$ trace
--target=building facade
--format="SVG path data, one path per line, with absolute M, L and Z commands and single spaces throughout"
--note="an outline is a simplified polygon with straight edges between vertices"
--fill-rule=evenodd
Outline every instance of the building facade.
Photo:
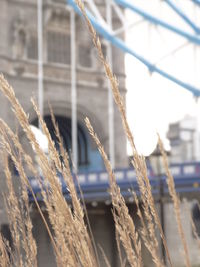
M 1 29 L 2 39 L 0 46 L 0 61 L 1 71 L 12 85 L 21 104 L 30 117 L 30 123 L 36 124 L 36 117 L 30 102 L 31 95 L 37 100 L 38 94 L 38 68 L 37 61 L 38 57 L 37 32 L 37 8 L 36 1 L 18 1 L 12 0 L 6 1 L 0 0 L 2 12 L 1 21 L 1 25 L 6 25 Z M 107 98 L 108 90 L 107 81 L 102 67 L 85 24 L 79 16 L 76 16 L 76 45 L 75 49 L 76 55 L 77 98 L 78 136 L 80 139 L 79 143 L 86 146 L 85 159 L 79 150 L 79 167 L 90 169 L 102 168 L 101 162 L 96 154 L 96 149 L 87 138 L 87 132 L 84 125 L 83 119 L 88 116 L 104 145 L 107 152 L 109 153 L 108 148 L 108 105 Z M 65 1 L 43 1 L 43 39 L 44 95 L 44 115 L 48 123 L 49 110 L 48 103 L 49 101 L 60 124 L 67 124 L 67 128 L 70 135 L 71 111 L 71 63 L 70 24 L 70 12 L 66 7 Z M 115 152 L 116 167 L 124 166 L 126 159 L 126 146 L 120 119 L 119 113 L 115 110 L 114 124 L 115 126 Z M 123 53 L 113 47 L 113 59 L 114 73 L 118 76 L 122 97 L 125 97 L 125 86 L 124 57 Z M 12 112 L 9 109 L 6 102 L 2 100 L 5 105 L 1 112 L 1 116 L 14 128 Z M 106 43 L 103 43 L 103 49 L 106 54 Z M 71 145 L 69 141 L 67 145 L 70 149 Z M 115 23 L 115 17 L 112 22 Z M 81 150 L 81 144 L 78 149 Z
M 183 119 L 177 122 L 173 123 L 169 125 L 167 136 L 170 142 L 170 146 L 171 148 L 169 160 L 171 164 L 182 164 L 192 162 L 199 161 L 199 149 L 198 149 L 200 138 L 199 133 L 197 133 L 197 118 L 189 115 L 186 115 Z M 199 230 L 200 222 L 200 216 L 198 207 L 199 197 L 197 200 L 196 197 L 191 194 L 191 198 L 187 199 L 187 203 L 182 202 L 180 206 L 180 214 L 185 236 L 189 252 L 190 261 L 192 266 L 199 266 L 200 259 L 199 252 L 198 241 L 194 234 L 191 223 L 191 217 L 196 226 L 198 237 L 200 234 Z M 174 208 L 172 203 L 166 202 L 164 206 L 165 222 L 165 230 L 167 241 L 171 256 L 173 260 L 174 266 L 183 266 L 184 264 L 183 252 L 182 243 L 178 234 L 177 233 L 177 225 L 176 220 L 174 214 Z M 188 174 L 190 177 L 190 170 L 188 167 Z M 178 174 L 176 173 L 172 171 L 173 176 Z

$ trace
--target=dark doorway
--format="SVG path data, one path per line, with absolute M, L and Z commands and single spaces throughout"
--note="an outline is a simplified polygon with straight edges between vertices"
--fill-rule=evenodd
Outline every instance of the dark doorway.
M 71 119 L 63 116 L 57 115 L 56 114 L 55 119 L 57 124 L 60 132 L 60 135 L 63 141 L 64 148 L 68 151 L 70 157 L 72 146 L 72 133 L 71 135 L 72 130 L 72 126 Z M 87 137 L 84 130 L 82 126 L 78 123 L 77 135 L 78 153 L 78 165 L 81 166 L 86 166 L 89 164 L 88 157 L 88 142 Z M 59 146 L 57 137 L 56 136 L 54 126 L 50 115 L 47 115 L 43 117 L 52 138 L 55 143 L 57 150 L 59 150 Z M 31 124 L 37 127 L 38 127 L 38 119 L 35 119 Z

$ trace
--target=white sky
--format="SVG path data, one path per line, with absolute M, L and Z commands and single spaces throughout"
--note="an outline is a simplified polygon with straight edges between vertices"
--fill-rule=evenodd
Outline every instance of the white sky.
M 41 131 L 41 130 L 33 125 L 30 126 L 34 134 L 36 139 L 38 142 L 40 146 L 43 150 L 43 151 L 47 152 L 48 150 L 48 142 L 47 138 Z
M 152 152 L 156 144 L 156 131 L 164 138 L 168 128 L 168 124 L 179 120 L 187 114 L 195 115 L 197 113 L 194 99 L 191 93 L 155 73 L 151 75 L 145 66 L 130 55 L 126 55 L 126 60 L 127 86 L 128 91 L 127 96 L 127 109 L 129 122 L 135 138 L 136 145 L 139 151 L 144 154 L 148 154 Z M 193 84 L 200 89 L 200 48 L 190 43 L 185 39 L 160 27 L 156 27 L 146 22 L 142 22 L 127 31 L 126 41 L 129 46 L 136 52 L 152 62 L 158 62 L 157 66 L 188 83 Z M 141 7 L 157 17 L 161 18 L 179 28 L 193 34 L 193 30 L 184 22 L 162 1 L 154 0 L 148 1 L 148 5 L 146 0 L 141 1 L 132 0 L 136 5 Z M 200 7 L 195 9 L 192 1 L 186 0 L 179 1 L 173 3 L 179 3 L 182 10 L 190 16 L 190 18 L 200 25 L 199 21 L 197 22 L 197 18 L 200 19 Z M 127 17 L 129 21 L 139 21 L 142 19 L 131 12 L 127 12 Z M 182 49 L 178 49 L 177 53 L 170 53 L 177 48 L 184 45 Z M 160 59 L 166 56 L 163 60 Z

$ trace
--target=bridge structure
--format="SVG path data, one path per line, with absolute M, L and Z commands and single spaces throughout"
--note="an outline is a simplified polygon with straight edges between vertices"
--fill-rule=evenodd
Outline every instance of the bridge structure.
M 100 171 L 96 172 L 80 173 L 75 177 L 74 175 L 74 181 L 76 185 L 78 195 L 80 196 L 80 192 L 79 185 L 83 194 L 85 203 L 91 203 L 104 202 L 110 204 L 110 198 L 108 190 L 109 189 L 108 174 L 106 171 Z M 200 162 L 188 162 L 186 163 L 176 164 L 172 164 L 170 167 L 171 174 L 173 175 L 176 189 L 176 191 L 181 197 L 185 197 L 189 199 L 200 198 Z M 135 171 L 133 168 L 127 168 L 125 169 L 116 169 L 115 172 L 116 181 L 120 188 L 121 194 L 123 195 L 127 202 L 133 202 L 133 190 L 139 197 L 140 193 L 139 188 Z M 148 176 L 151 184 L 152 192 L 154 196 L 157 200 L 161 198 L 169 199 L 169 193 L 167 183 L 167 177 L 163 174 L 159 176 L 155 175 L 153 170 L 149 165 L 148 170 Z M 33 177 L 30 179 L 30 183 L 36 196 L 38 201 L 42 201 L 41 190 L 37 179 Z M 70 201 L 70 197 L 67 188 L 66 184 L 61 176 L 59 176 L 62 185 L 63 193 L 67 200 Z M 30 202 L 34 201 L 31 193 L 29 193 Z
M 162 19 L 158 16 L 137 5 L 137 1 L 117 0 L 106 1 L 102 13 L 102 8 L 97 1 L 85 0 L 86 8 L 86 13 L 95 29 L 102 39 L 106 41 L 107 57 L 110 62 L 112 68 L 113 58 L 113 47 L 115 47 L 123 53 L 127 53 L 138 60 L 141 63 L 146 66 L 150 73 L 156 73 L 167 79 L 193 94 L 197 99 L 200 95 L 200 88 L 193 83 L 187 82 L 159 66 L 159 63 L 152 63 L 146 56 L 139 53 L 132 47 L 127 44 L 124 37 L 125 32 L 132 26 L 127 23 L 124 10 L 128 10 L 144 21 L 161 29 L 163 29 L 181 38 L 189 43 L 194 45 L 195 49 L 199 47 L 200 43 L 199 32 L 200 34 L 200 27 L 192 17 L 172 0 L 167 0 L 163 2 L 169 9 L 173 13 L 183 22 L 181 28 L 174 23 Z M 73 159 L 76 167 L 78 163 L 77 134 L 77 94 L 76 59 L 73 55 L 77 54 L 75 48 L 76 37 L 74 34 L 76 25 L 75 12 L 79 17 L 83 16 L 74 0 L 66 0 L 66 7 L 70 13 L 71 53 L 71 121 L 70 129 L 71 133 L 71 144 Z M 128 189 L 132 188 L 138 193 L 137 180 L 133 169 L 119 169 L 115 161 L 115 151 L 116 141 L 114 135 L 114 122 L 113 103 L 111 94 L 111 90 L 108 90 L 108 117 L 109 125 L 108 138 L 109 140 L 108 145 L 109 147 L 108 152 L 112 164 L 116 169 L 116 178 L 122 193 L 127 199 L 131 198 L 131 193 Z M 109 197 L 107 190 L 108 188 L 108 178 L 105 171 L 96 171 L 94 168 L 88 172 L 83 169 L 79 168 L 78 178 L 86 201 L 106 201 Z M 177 192 L 181 194 L 193 194 L 199 190 L 198 176 L 200 171 L 199 162 L 170 165 L 174 176 Z M 38 12 L 38 94 L 38 98 L 41 114 L 43 114 L 43 57 L 41 49 L 43 40 L 43 36 L 42 32 L 43 24 L 42 1 L 38 0 L 37 4 Z M 159 195 L 161 185 L 165 196 L 168 192 L 165 176 L 156 177 L 150 167 L 149 170 L 149 177 L 153 190 L 154 196 Z M 30 180 L 34 190 L 40 200 L 40 190 L 37 184 L 37 179 L 31 178 Z M 183 48 L 178 46 L 163 57 L 166 58 Z M 198 1 L 190 1 L 194 8 L 199 9 Z M 63 191 L 67 199 L 69 196 L 63 183 Z M 113 25 L 113 13 L 118 22 Z M 195 147 L 200 147 L 198 140 Z M 197 125 L 197 132 L 199 132 L 199 125 Z M 138 22 L 134 22 L 133 26 Z M 60 177 L 62 183 L 62 177 Z
M 105 20 L 103 18 L 98 10 L 96 3 L 92 0 L 86 1 L 89 5 L 90 8 L 86 8 L 86 13 L 88 17 L 98 34 L 102 36 L 114 46 L 118 47 L 122 52 L 129 54 L 147 67 L 150 73 L 156 73 L 189 91 L 195 96 L 198 97 L 200 96 L 200 88 L 184 81 L 178 78 L 175 73 L 170 73 L 158 67 L 157 64 L 150 62 L 144 55 L 140 54 L 127 44 L 126 41 L 119 37 L 119 33 L 122 33 L 129 30 L 127 29 L 132 26 L 127 26 L 126 17 L 122 10 L 129 10 L 140 17 L 145 21 L 151 25 L 151 24 L 166 30 L 184 39 L 188 40 L 188 42 L 198 46 L 200 45 L 200 40 L 199 35 L 200 31 L 200 27 L 191 19 L 189 15 L 182 10 L 173 0 L 165 0 L 164 3 L 187 25 L 190 29 L 189 31 L 187 26 L 186 29 L 178 27 L 177 25 L 161 19 L 157 16 L 150 13 L 143 8 L 134 3 L 138 1 L 117 0 L 107 1 L 110 3 L 105 7 L 108 9 L 107 14 L 110 12 L 112 6 L 124 26 L 113 30 L 112 27 L 112 22 L 109 23 L 109 19 Z M 82 16 L 81 12 L 77 5 L 75 0 L 67 0 L 67 4 L 69 4 L 74 9 L 76 13 Z M 183 47 L 179 47 L 176 51 L 172 50 L 171 55 Z M 194 8 L 197 4 L 194 0 Z M 166 56 L 170 57 L 170 53 Z

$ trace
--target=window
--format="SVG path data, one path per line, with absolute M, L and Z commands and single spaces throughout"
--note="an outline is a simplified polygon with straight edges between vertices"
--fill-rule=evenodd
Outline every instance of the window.
M 72 123 L 70 118 L 62 117 L 64 116 L 55 115 L 56 122 L 58 126 L 61 138 L 63 141 L 64 149 L 65 147 L 68 152 L 70 156 L 71 153 L 72 147 Z M 78 162 L 79 166 L 86 166 L 89 164 L 88 159 L 88 143 L 86 134 L 84 130 L 81 125 L 78 124 L 77 133 L 78 154 Z M 51 116 L 47 115 L 48 116 L 44 116 L 44 120 L 50 133 L 52 140 L 53 140 L 58 151 L 60 150 L 59 144 L 55 131 Z M 38 121 L 37 119 L 32 122 L 32 125 L 36 126 L 38 125 Z
M 101 46 L 102 52 L 104 56 L 105 60 L 107 57 L 107 45 L 106 44 L 102 42 Z
M 47 46 L 48 46 L 47 50 L 48 58 L 48 62 L 66 64 L 70 64 L 70 35 L 62 32 L 52 31 L 48 31 L 47 36 Z
M 35 36 L 30 36 L 28 41 L 27 48 L 27 57 L 30 59 L 37 60 L 38 58 L 38 44 L 37 37 Z
M 89 68 L 92 67 L 91 54 L 91 48 L 89 46 L 79 45 L 79 63 L 81 66 Z

